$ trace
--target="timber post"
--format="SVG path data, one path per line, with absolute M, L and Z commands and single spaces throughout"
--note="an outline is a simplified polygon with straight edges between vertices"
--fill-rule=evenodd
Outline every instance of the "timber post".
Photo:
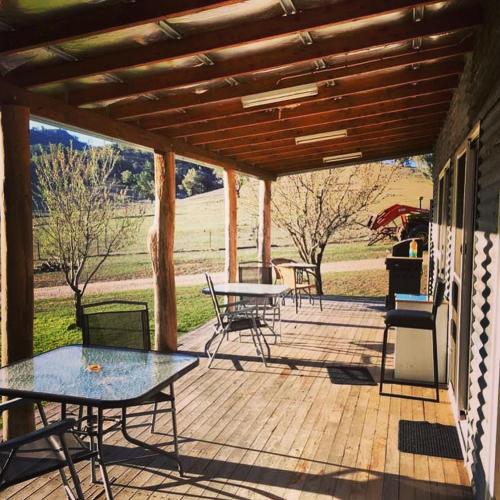
M 1 263 L 1 362 L 2 366 L 33 356 L 33 329 L 34 307 L 33 274 L 32 187 L 30 165 L 30 137 L 29 128 L 30 110 L 26 107 L 11 105 L 0 106 L 0 193 L 1 199 L 0 217 Z M 3 425 L 3 438 L 8 439 L 35 430 L 33 406 L 28 406 L 7 412 L 4 416 Z
M 150 229 L 149 238 L 149 248 L 151 256 L 153 270 L 154 292 L 155 344 L 155 349 L 159 351 L 168 351 L 173 352 L 177 350 L 177 333 L 176 302 L 174 256 L 175 206 L 176 187 L 175 178 L 175 156 L 173 152 L 155 152 L 154 157 L 155 189 L 155 210 L 153 223 Z
M 224 172 L 224 189 L 225 211 L 225 273 L 227 282 L 237 282 L 237 203 L 236 176 L 234 170 L 227 168 Z
M 258 260 L 266 267 L 271 265 L 271 180 L 259 180 L 259 221 L 258 244 Z

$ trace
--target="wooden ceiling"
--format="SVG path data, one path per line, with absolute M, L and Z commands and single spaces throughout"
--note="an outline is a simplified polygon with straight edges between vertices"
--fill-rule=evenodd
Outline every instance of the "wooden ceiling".
M 28 104 L 34 116 L 159 150 L 173 149 L 179 155 L 267 178 L 325 167 L 323 157 L 362 152 L 362 162 L 432 151 L 464 65 L 464 56 L 472 49 L 474 30 L 482 22 L 477 2 L 456 0 L 441 1 L 391 0 L 152 0 L 87 2 L 71 0 L 65 8 L 30 8 L 36 0 L 6 0 L 0 10 L 0 68 L 5 76 L 0 82 L 0 103 Z M 301 85 L 316 85 L 315 95 L 244 108 L 241 97 Z M 296 137 L 346 129 L 346 136 L 297 146 Z M 329 165 L 347 165 L 354 160 Z

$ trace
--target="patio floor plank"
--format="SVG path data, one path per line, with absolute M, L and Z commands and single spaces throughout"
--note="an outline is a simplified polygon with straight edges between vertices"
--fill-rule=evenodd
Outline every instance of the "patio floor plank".
M 273 361 L 264 367 L 247 337 L 240 343 L 237 338 L 223 344 L 220 356 L 208 370 L 206 358 L 202 358 L 199 367 L 181 379 L 176 385 L 180 446 L 186 477 L 180 479 L 163 457 L 138 452 L 116 432 L 104 437 L 108 459 L 127 458 L 124 464 L 108 466 L 108 474 L 114 480 L 113 491 L 117 499 L 169 498 L 274 499 L 316 499 L 333 498 L 357 500 L 440 498 L 473 498 L 462 461 L 407 454 L 398 451 L 399 420 L 424 420 L 449 424 L 453 421 L 445 390 L 441 391 L 442 400 L 439 404 L 379 395 L 377 385 L 341 385 L 332 383 L 327 365 L 351 365 L 367 367 L 374 378 L 378 380 L 383 328 L 383 311 L 379 302 L 366 300 L 324 300 L 323 312 L 305 301 L 298 315 L 290 304 L 283 309 L 282 342 L 271 346 Z M 65 498 L 57 472 L 7 490 L 5 498 L 54 499 Z M 132 433 L 155 444 L 171 440 L 171 415 L 165 414 L 157 419 L 157 434 L 150 434 L 145 417 L 132 418 L 129 423 L 138 427 Z M 181 350 L 201 355 L 212 326 L 208 324 L 182 338 Z M 102 497 L 102 485 L 89 483 L 89 466 L 79 463 L 78 468 L 87 498 Z M 430 390 L 387 384 L 387 392 L 418 397 L 431 395 Z M 50 418 L 57 419 L 58 407 L 51 404 L 46 407 Z M 387 366 L 392 367 L 392 353 Z

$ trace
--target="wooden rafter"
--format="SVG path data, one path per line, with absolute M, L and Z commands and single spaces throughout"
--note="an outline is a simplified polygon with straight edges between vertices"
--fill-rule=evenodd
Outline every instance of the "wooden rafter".
M 481 15 L 478 9 L 468 7 L 457 11 L 452 15 L 448 12 L 436 14 L 434 18 L 418 23 L 407 21 L 395 24 L 389 29 L 382 29 L 378 26 L 341 34 L 337 36 L 308 46 L 275 49 L 263 55 L 259 54 L 236 59 L 222 64 L 172 71 L 156 75 L 136 78 L 123 83 L 110 83 L 67 93 L 68 103 L 79 105 L 104 101 L 170 88 L 226 78 L 313 60 L 320 58 L 392 43 L 402 42 L 420 37 L 445 33 L 471 27 L 480 23 Z
M 318 125 L 334 123 L 349 119 L 380 115 L 393 111 L 403 111 L 409 109 L 416 109 L 433 104 L 446 103 L 450 102 L 452 95 L 452 91 L 442 91 L 429 95 L 408 97 L 392 101 L 372 104 L 356 108 L 329 111 L 312 115 L 285 119 L 275 122 L 258 124 L 260 126 L 248 125 L 227 130 L 223 134 L 218 131 L 199 134 L 190 138 L 191 144 L 212 144 L 240 137 L 247 137 L 265 135 L 295 129 L 306 129 L 305 134 L 309 133 L 307 129 L 317 127 Z
M 353 147 L 325 152 L 298 159 L 284 159 L 273 162 L 263 162 L 259 165 L 276 173 L 283 169 L 297 169 L 304 165 L 308 165 L 314 162 L 322 163 L 324 167 L 337 166 L 337 162 L 324 163 L 323 158 L 328 156 L 352 153 L 357 151 L 361 151 L 364 157 L 369 157 L 380 152 L 387 152 L 387 153 L 404 151 L 406 150 L 410 151 L 416 149 L 421 150 L 425 149 L 432 150 L 434 142 L 434 138 L 425 138 L 421 139 L 404 139 L 400 141 L 393 141 L 389 143 L 370 145 L 363 148 L 355 149 Z
M 368 3 L 364 0 L 345 0 L 333 8 L 329 5 L 302 11 L 292 16 L 282 16 L 264 20 L 253 20 L 239 25 L 238 29 L 226 28 L 205 32 L 180 40 L 170 40 L 149 45 L 117 51 L 80 61 L 53 65 L 36 71 L 24 71 L 13 77 L 15 82 L 24 86 L 36 85 L 114 71 L 141 65 L 157 63 L 223 49 L 311 30 L 386 14 L 402 9 L 435 3 L 439 0 L 372 0 Z
M 273 178 L 265 172 L 247 163 L 238 161 L 210 151 L 204 148 L 196 147 L 181 141 L 147 131 L 133 125 L 108 118 L 98 113 L 88 110 L 75 108 L 56 99 L 20 88 L 0 79 L 0 104 L 16 104 L 29 107 L 32 115 L 38 117 L 82 130 L 90 131 L 99 135 L 135 144 L 158 151 L 168 152 L 173 151 L 177 154 L 209 164 L 225 168 L 231 168 L 244 173 L 262 178 Z
M 449 92 L 456 88 L 458 81 L 457 77 L 446 77 L 433 81 L 423 82 L 418 85 L 406 85 L 394 88 L 377 90 L 354 96 L 347 96 L 341 99 L 308 104 L 300 108 L 265 113 L 254 116 L 252 121 L 244 117 L 230 117 L 206 124 L 194 124 L 176 129 L 172 127 L 158 131 L 167 133 L 170 137 L 186 137 L 195 142 L 200 138 L 213 137 L 216 132 L 224 135 L 226 130 L 234 137 L 238 137 L 238 131 L 242 131 L 245 136 L 249 131 L 249 127 L 259 125 L 258 130 L 252 131 L 252 135 L 267 131 L 284 130 L 288 128 L 294 128 L 298 123 L 314 125 L 338 119 L 346 119 L 356 112 L 360 116 L 366 111 L 368 116 L 383 105 L 396 104 L 404 99 L 412 105 L 417 98 L 424 99 L 434 94 L 443 95 L 443 92 Z
M 419 146 L 396 149 L 371 151 L 358 160 L 350 160 L 329 165 L 327 168 L 336 168 L 359 165 L 365 163 L 383 161 L 405 156 L 413 156 L 428 153 L 432 151 L 432 145 Z M 320 160 L 305 162 L 298 164 L 293 164 L 287 162 L 280 166 L 274 168 L 273 172 L 279 177 L 325 169 L 325 164 Z
M 304 155 L 318 151 L 326 151 L 330 149 L 347 146 L 359 147 L 366 144 L 378 142 L 396 138 L 411 138 L 427 136 L 436 137 L 441 128 L 442 122 L 427 123 L 425 127 L 417 126 L 404 129 L 389 130 L 381 129 L 375 132 L 355 135 L 349 133 L 348 137 L 313 144 L 297 145 L 272 151 L 267 151 L 249 152 L 245 154 L 239 154 L 237 158 L 254 163 L 258 163 L 269 159 L 289 157 L 293 157 L 299 154 Z
M 195 119 L 191 116 L 185 119 L 184 115 L 156 116 L 138 121 L 138 125 L 149 130 L 163 130 L 173 136 L 186 136 L 210 130 L 221 130 L 239 126 L 266 122 L 321 112 L 332 107 L 339 109 L 384 100 L 401 97 L 397 90 L 407 89 L 407 92 L 413 89 L 415 94 L 422 94 L 456 87 L 458 83 L 458 75 L 463 69 L 464 64 L 462 60 L 445 62 L 439 62 L 416 69 L 409 69 L 350 79 L 333 86 L 324 86 L 318 89 L 318 94 L 314 96 L 290 101 L 291 107 L 278 107 L 276 103 L 245 110 L 239 102 L 237 107 L 223 106 L 210 110 L 210 119 L 206 118 Z M 346 99 L 347 95 L 353 98 Z
M 286 160 L 295 161 L 298 156 L 303 160 L 333 154 L 362 150 L 372 147 L 378 147 L 382 143 L 387 145 L 395 143 L 408 142 L 427 140 L 435 140 L 439 132 L 439 127 L 433 127 L 422 130 L 414 130 L 410 132 L 394 134 L 380 134 L 380 136 L 361 140 L 358 138 L 350 138 L 347 140 L 339 140 L 337 144 L 319 145 L 312 146 L 308 148 L 297 148 L 297 151 L 292 150 L 265 155 L 256 155 L 250 159 L 253 163 L 269 165 Z
M 469 36 L 462 43 L 408 52 L 392 56 L 388 56 L 374 60 L 372 56 L 359 60 L 354 65 L 329 68 L 295 76 L 291 76 L 285 79 L 280 79 L 273 77 L 264 78 L 255 82 L 211 90 L 203 94 L 184 94 L 152 101 L 142 101 L 124 104 L 113 105 L 106 108 L 108 116 L 120 119 L 132 119 L 150 115 L 160 114 L 171 111 L 192 109 L 197 117 L 196 108 L 210 109 L 210 105 L 230 101 L 239 105 L 241 97 L 255 93 L 273 90 L 284 87 L 314 83 L 320 84 L 333 80 L 337 81 L 357 75 L 359 76 L 374 72 L 382 71 L 438 60 L 446 60 L 464 54 L 472 49 L 472 41 Z
M 152 0 L 142 0 L 138 2 L 130 2 L 90 7 L 84 11 L 73 14 L 64 13 L 56 18 L 17 30 L 0 34 L 0 54 L 8 54 L 37 47 L 62 43 L 66 41 L 90 36 L 158 21 L 164 18 L 191 14 L 226 5 L 238 3 L 242 0 L 170 0 L 166 1 Z
M 418 116 L 410 121 L 406 119 L 385 123 L 371 123 L 368 125 L 346 129 L 349 137 L 355 137 L 361 139 L 368 137 L 374 137 L 399 131 L 406 131 L 421 127 L 423 128 L 436 126 L 441 126 L 447 113 L 429 115 Z M 225 149 L 225 154 L 237 157 L 243 159 L 249 156 L 260 154 L 273 153 L 273 152 L 297 148 L 295 138 L 276 140 L 257 144 L 247 144 Z M 324 143 L 330 143 L 335 144 L 339 139 L 324 140 Z M 337 129 L 332 124 L 332 130 Z
M 342 128 L 361 127 L 375 125 L 384 125 L 394 123 L 400 123 L 405 120 L 411 120 L 424 117 L 441 116 L 449 110 L 449 102 L 444 102 L 435 104 L 427 105 L 418 108 L 398 109 L 394 109 L 378 115 L 370 116 L 362 116 L 354 118 L 344 119 L 334 122 L 329 122 L 310 127 L 302 127 L 271 133 L 265 133 L 261 135 L 247 136 L 235 138 L 221 139 L 212 145 L 212 149 L 219 151 L 223 151 L 242 146 L 246 148 L 258 145 L 266 144 L 285 139 L 288 140 L 303 135 L 321 133 Z

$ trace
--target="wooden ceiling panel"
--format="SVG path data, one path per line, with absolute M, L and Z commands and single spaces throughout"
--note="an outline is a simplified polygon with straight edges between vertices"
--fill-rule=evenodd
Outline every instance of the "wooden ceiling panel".
M 416 50 L 398 55 L 391 55 L 374 60 L 372 55 L 351 65 L 323 69 L 291 78 L 283 79 L 275 77 L 269 77 L 251 83 L 225 87 L 220 89 L 214 89 L 202 94 L 189 93 L 156 100 L 113 105 L 106 108 L 107 114 L 111 117 L 121 119 L 134 119 L 146 116 L 150 116 L 178 110 L 186 110 L 192 108 L 194 117 L 203 116 L 204 111 L 211 109 L 210 105 L 230 101 L 236 111 L 239 107 L 241 97 L 255 93 L 279 89 L 292 85 L 302 85 L 312 83 L 324 83 L 332 80 L 339 81 L 345 78 L 364 75 L 370 73 L 423 63 L 435 60 L 444 60 L 464 54 L 472 49 L 472 39 L 469 37 L 457 45 L 446 45 L 436 48 Z M 199 114 L 195 111 L 198 107 L 203 109 Z
M 151 92 L 158 90 L 200 83 L 268 70 L 307 61 L 313 61 L 317 59 L 409 40 L 425 36 L 442 34 L 474 26 L 480 23 L 481 19 L 480 11 L 476 8 L 466 7 L 453 13 L 445 12 L 425 21 L 417 23 L 410 21 L 396 23 L 389 29 L 382 29 L 376 26 L 353 32 L 342 33 L 335 37 L 305 46 L 296 45 L 287 49 L 282 48 L 267 52 L 265 56 L 259 54 L 224 62 L 226 63 L 167 72 L 151 76 L 140 77 L 124 82 L 104 84 L 70 92 L 65 96 L 70 104 L 79 105 L 116 99 Z
M 301 135 L 317 132 L 308 130 L 310 127 L 314 129 L 320 125 L 329 124 L 334 124 L 343 120 L 373 116 L 379 115 L 394 111 L 402 111 L 410 109 L 416 109 L 434 104 L 449 103 L 452 97 L 452 92 L 447 90 L 428 95 L 404 98 L 392 101 L 371 104 L 355 108 L 330 111 L 307 116 L 290 118 L 268 123 L 263 123 L 258 126 L 252 125 L 247 125 L 226 130 L 222 133 L 217 131 L 202 133 L 191 136 L 189 142 L 193 144 L 214 144 L 236 138 L 259 136 L 294 129 L 302 129 Z
M 13 75 L 15 83 L 25 86 L 32 86 L 120 70 L 131 67 L 157 63 L 195 55 L 275 38 L 356 20 L 369 18 L 420 5 L 437 3 L 439 0 L 372 0 L 368 3 L 364 0 L 350 0 L 336 5 L 334 9 L 328 5 L 298 12 L 294 15 L 262 20 L 253 20 L 243 23 L 236 29 L 225 28 L 201 33 L 184 39 L 165 41 L 122 51 L 116 51 L 81 61 L 61 63 L 43 68 L 39 71 L 21 71 Z M 138 23 L 142 19 L 156 19 L 155 14 L 178 10 L 180 2 L 158 2 L 155 9 L 149 7 L 152 12 L 141 12 L 141 16 L 135 14 Z M 95 24 L 106 24 L 102 18 L 96 17 Z M 222 4 L 231 2 L 217 2 L 211 1 L 204 4 Z M 132 9 L 128 6 L 122 8 L 125 14 Z M 194 2 L 201 5 L 203 2 Z
M 347 96 L 363 93 L 370 92 L 376 89 L 388 89 L 408 84 L 430 81 L 440 78 L 439 82 L 434 81 L 428 85 L 417 85 L 413 86 L 420 94 L 436 90 L 456 88 L 458 81 L 457 75 L 462 72 L 464 66 L 463 57 L 445 62 L 440 61 L 421 66 L 414 69 L 409 68 L 359 77 L 352 77 L 341 81 L 332 86 L 323 86 L 318 89 L 318 94 L 314 96 L 295 100 L 292 107 L 280 106 L 275 103 L 253 108 L 243 108 L 241 102 L 213 106 L 198 113 L 189 109 L 187 113 L 165 116 L 156 116 L 149 118 L 145 118 L 136 122 L 140 126 L 148 130 L 162 129 L 174 135 L 190 135 L 185 131 L 201 129 L 221 129 L 234 127 L 226 117 L 238 116 L 243 119 L 236 123 L 244 124 L 245 120 L 249 124 L 262 118 L 269 120 L 309 114 L 321 103 L 331 102 L 335 100 L 339 103 Z M 389 90 L 386 100 L 393 98 Z M 452 78 L 442 79 L 451 75 L 456 75 Z M 198 126 L 189 127 L 189 124 L 198 124 Z
M 420 128 L 425 128 L 437 126 L 441 126 L 447 113 L 443 112 L 439 114 L 433 114 L 429 116 L 415 117 L 409 121 L 407 119 L 385 123 L 373 123 L 368 125 L 357 127 L 346 128 L 348 137 L 355 137 L 361 139 L 366 138 L 377 137 L 383 134 L 390 134 L 401 131 L 401 132 L 414 130 Z M 287 150 L 298 147 L 294 138 L 288 138 L 275 141 L 271 141 L 257 144 L 250 143 L 218 151 L 221 153 L 240 158 L 257 154 L 272 153 L 278 151 Z M 317 144 L 330 143 L 334 146 L 339 139 L 329 139 Z M 336 129 L 333 126 L 332 130 Z

